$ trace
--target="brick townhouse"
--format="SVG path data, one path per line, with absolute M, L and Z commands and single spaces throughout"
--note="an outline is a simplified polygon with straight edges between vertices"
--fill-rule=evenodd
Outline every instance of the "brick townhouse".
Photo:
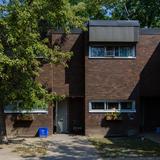
M 65 95 L 65 100 L 54 103 L 54 107 L 49 105 L 48 110 L 38 110 L 33 112 L 34 119 L 30 120 L 18 120 L 15 118 L 18 113 L 10 109 L 5 111 L 7 131 L 7 135 L 12 135 L 35 136 L 39 127 L 48 127 L 49 134 L 58 133 L 70 133 L 90 135 L 112 136 L 129 135 L 133 135 L 143 131 L 153 131 L 156 127 L 160 126 L 160 119 L 159 115 L 160 111 L 160 29 L 140 28 L 139 21 L 131 21 L 120 20 L 116 21 L 98 20 L 92 20 L 88 22 L 88 31 L 82 31 L 74 28 L 68 36 L 60 31 L 54 31 L 50 30 L 48 35 L 52 45 L 60 45 L 63 51 L 73 51 L 74 55 L 68 64 L 68 68 L 58 65 L 44 64 L 39 78 L 40 82 L 48 88 L 48 90 L 55 92 L 60 95 Z

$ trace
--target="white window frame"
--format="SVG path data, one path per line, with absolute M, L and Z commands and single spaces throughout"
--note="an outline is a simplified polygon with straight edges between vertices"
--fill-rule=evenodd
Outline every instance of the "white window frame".
M 92 113 L 105 113 L 112 112 L 127 113 L 135 113 L 136 111 L 136 106 L 135 108 L 136 104 L 135 101 L 131 100 L 94 100 L 96 101 L 92 100 L 94 101 L 89 101 L 89 112 Z M 104 107 L 103 111 L 102 109 L 97 110 L 99 109 L 92 109 L 92 103 L 94 102 L 102 102 L 104 103 Z M 122 102 L 132 102 L 132 109 L 121 109 L 121 105 L 119 104 Z M 118 109 L 108 109 L 108 102 L 118 103 Z
M 107 106 L 106 108 L 106 103 L 104 102 L 107 102 L 102 100 L 98 100 L 96 101 L 90 101 L 89 104 L 89 111 L 101 112 L 105 112 L 103 111 L 106 110 Z M 102 109 L 92 109 L 92 102 L 94 103 L 95 102 L 100 102 L 104 103 L 104 110 Z
M 44 114 L 48 114 L 48 107 L 45 109 L 40 109 L 26 110 L 16 110 L 12 109 L 14 110 L 10 109 L 12 110 L 5 109 L 5 106 L 4 109 L 4 113 L 10 113 L 8 114 L 17 113 L 26 113 L 31 114 L 32 113 L 37 114 L 35 113 L 39 114 L 41 113 Z M 18 101 L 17 104 L 18 106 L 18 103 L 21 101 Z M 10 105 L 12 105 L 11 103 Z
M 48 114 L 48 110 L 33 110 L 29 111 L 25 110 L 19 111 L 8 110 L 4 110 L 4 113 L 10 113 L 8 114 L 15 113 L 25 113 L 32 114 L 30 113 L 38 114 L 43 113 L 44 114 Z
M 96 56 L 98 57 L 92 56 L 91 50 L 92 52 L 92 47 L 98 48 L 99 47 L 104 47 L 101 45 L 90 45 L 89 48 L 89 58 L 98 59 L 103 59 L 107 58 L 105 59 L 109 58 L 122 59 L 136 59 L 136 46 L 135 45 L 131 46 L 113 46 L 114 48 L 114 52 L 113 56 L 105 56 L 101 57 L 103 56 Z M 124 57 L 120 56 L 120 51 L 120 47 L 126 47 L 130 48 L 131 47 L 132 48 L 133 56 Z M 118 47 L 118 51 L 119 53 L 118 54 L 119 56 L 115 56 L 115 48 Z M 107 49 L 106 51 L 107 46 L 104 45 L 105 50 L 105 54 L 107 55 L 106 52 L 107 54 Z
M 92 57 L 94 58 L 92 55 L 91 51 L 92 52 L 92 48 L 98 48 L 98 47 L 104 48 L 105 49 L 105 53 L 106 53 L 106 47 L 102 45 L 93 45 L 93 46 L 89 46 L 89 56 L 91 59 Z M 97 56 L 97 58 L 105 58 L 103 56 Z M 96 57 L 95 58 L 96 58 Z

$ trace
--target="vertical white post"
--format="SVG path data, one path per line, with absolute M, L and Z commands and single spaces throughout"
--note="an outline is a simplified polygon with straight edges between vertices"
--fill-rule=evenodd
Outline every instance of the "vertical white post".
M 55 122 L 56 126 L 56 131 L 57 133 L 58 120 L 58 102 L 56 100 L 56 107 L 55 105 L 56 109 L 55 117 L 56 115 L 55 119 L 56 123 Z

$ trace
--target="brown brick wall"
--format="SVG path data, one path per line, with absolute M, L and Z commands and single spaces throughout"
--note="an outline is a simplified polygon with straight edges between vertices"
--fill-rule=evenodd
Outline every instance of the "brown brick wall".
M 6 114 L 6 121 L 7 135 L 10 136 L 34 136 L 37 134 L 38 128 L 43 127 L 48 127 L 49 133 L 50 134 L 54 133 L 53 132 L 53 109 L 51 106 L 48 111 L 48 114 L 34 114 L 34 120 L 29 122 L 30 121 L 19 121 L 15 120 L 16 116 L 16 114 Z M 41 67 L 40 76 L 36 79 L 39 81 L 51 92 L 52 90 L 52 82 L 53 69 L 51 64 L 44 64 L 42 68 Z
M 16 120 L 16 118 L 17 114 L 6 114 L 6 121 L 7 135 L 10 136 L 36 136 L 37 134 L 38 128 L 43 127 L 47 127 L 49 131 L 49 134 L 52 134 L 53 132 L 53 109 L 54 108 L 50 107 L 49 108 L 48 114 L 33 114 L 34 118 L 33 121 Z
M 76 99 L 72 102 L 72 106 L 84 107 L 83 105 L 83 99 L 85 95 L 85 133 L 89 135 L 96 134 L 102 136 L 122 133 L 125 134 L 129 130 L 135 129 L 137 130 L 139 126 L 139 118 L 140 96 L 158 96 L 160 92 L 160 88 L 156 87 L 160 78 L 156 79 L 160 62 L 159 61 L 159 46 L 160 35 L 140 35 L 140 39 L 136 48 L 137 55 L 136 59 L 88 59 L 88 34 L 84 38 L 84 34 L 76 33 L 70 34 L 66 37 L 63 33 L 52 34 L 52 35 L 52 44 L 60 44 L 63 51 L 73 51 L 74 54 L 70 62 L 68 62 L 69 67 L 65 68 L 62 66 L 57 66 L 46 64 L 42 67 L 40 74 L 39 81 L 50 91 L 54 91 L 61 95 L 65 95 L 73 98 L 77 97 L 82 98 L 80 104 Z M 104 114 L 96 114 L 88 112 L 88 104 L 89 100 L 99 100 L 102 99 L 118 100 L 129 99 L 136 100 L 137 113 L 133 115 L 128 114 L 124 114 L 125 120 L 121 121 L 109 122 L 104 121 Z M 50 133 L 52 133 L 53 127 L 53 112 L 51 109 L 48 115 L 37 115 L 34 121 L 27 127 L 23 127 L 24 124 L 20 123 L 20 127 L 15 125 L 13 120 L 9 114 L 6 118 L 7 128 L 8 134 L 13 135 L 17 134 L 22 135 L 35 135 L 38 127 L 44 126 L 48 126 Z M 72 127 L 72 120 L 77 113 L 74 115 L 70 116 L 70 124 Z M 134 120 L 129 119 L 130 116 L 134 116 Z
M 144 69 L 159 44 L 160 39 L 160 35 L 141 35 L 138 43 L 136 49 L 136 53 L 137 55 L 136 59 L 114 59 L 110 58 L 106 59 L 88 59 L 88 51 L 86 48 L 85 65 L 85 104 L 86 108 L 85 113 L 85 130 L 87 135 L 98 134 L 105 136 L 106 135 L 110 135 L 110 133 L 117 133 L 117 128 L 119 128 L 119 133 L 125 134 L 129 126 L 133 126 L 129 129 L 138 129 L 139 124 L 138 123 L 139 109 L 140 105 L 139 101 L 140 95 L 139 89 L 141 79 L 140 78 L 141 73 Z M 103 126 L 102 123 L 104 116 L 104 114 L 99 114 L 89 113 L 88 104 L 89 100 L 100 100 L 102 99 L 119 100 L 128 99 L 132 99 L 137 101 L 136 108 L 137 106 L 137 112 L 134 120 L 131 121 L 127 120 L 119 123 L 115 122 L 109 123 L 111 122 L 106 122 L 106 125 Z M 148 87 L 152 89 L 152 86 Z
M 74 53 L 72 59 L 68 64 L 68 68 L 66 68 L 60 65 L 57 66 L 49 64 L 44 64 L 41 69 L 40 74 L 40 76 L 36 79 L 39 81 L 51 92 L 55 92 L 59 95 L 63 95 L 73 97 L 83 97 L 84 95 L 84 54 L 83 50 L 84 46 L 83 39 L 83 34 L 76 33 L 74 34 L 70 34 L 66 36 L 63 34 L 60 33 L 56 34 L 52 34 L 52 44 L 59 44 L 61 47 L 63 51 L 73 51 Z M 32 136 L 36 135 L 36 133 L 39 127 L 45 127 L 45 126 L 49 128 L 49 133 L 52 134 L 53 132 L 53 111 L 54 110 L 50 109 L 48 114 L 38 114 L 40 115 L 35 114 L 35 118 L 31 123 L 27 122 L 18 122 L 14 120 L 15 116 L 13 115 L 6 115 L 7 134 L 10 135 L 25 135 Z
M 84 47 L 83 34 L 78 33 L 66 35 L 65 37 L 64 34 L 52 34 L 52 44 L 58 44 L 60 45 L 62 50 L 65 51 L 72 51 L 73 53 L 72 59 L 68 62 L 68 68 L 64 68 L 63 66 L 54 66 L 53 71 L 53 91 L 61 95 L 64 95 L 72 97 L 83 97 L 84 95 Z
M 141 72 L 140 75 L 140 95 L 144 97 L 160 97 L 160 89 L 159 85 L 160 79 L 159 68 L 160 70 L 160 34 L 158 37 L 158 35 L 156 36 L 143 36 L 144 39 L 145 37 L 145 42 L 144 40 L 139 43 L 139 52 L 146 55 L 146 59 L 144 58 L 143 60 L 142 54 L 141 57 L 139 59 L 139 65 L 138 63 Z

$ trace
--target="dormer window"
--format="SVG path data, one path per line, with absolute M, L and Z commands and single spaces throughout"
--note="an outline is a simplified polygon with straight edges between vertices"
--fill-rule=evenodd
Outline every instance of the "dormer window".
M 89 58 L 134 58 L 136 57 L 135 50 L 135 46 L 99 46 L 93 45 L 92 47 L 92 44 L 89 48 Z

